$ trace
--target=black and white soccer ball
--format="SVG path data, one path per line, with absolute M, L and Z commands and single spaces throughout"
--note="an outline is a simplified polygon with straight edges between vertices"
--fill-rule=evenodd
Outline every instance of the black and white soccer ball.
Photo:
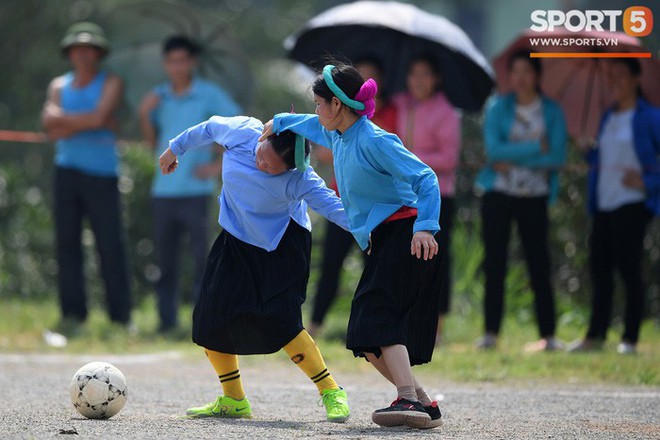
M 82 366 L 74 375 L 69 386 L 71 402 L 78 412 L 87 418 L 96 419 L 107 419 L 118 413 L 125 405 L 127 398 L 127 385 L 125 377 L 121 371 L 111 364 L 106 362 L 92 362 Z

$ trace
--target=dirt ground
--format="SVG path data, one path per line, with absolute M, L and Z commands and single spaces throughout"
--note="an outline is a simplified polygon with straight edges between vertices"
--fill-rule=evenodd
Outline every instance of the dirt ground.
M 423 377 L 425 383 L 432 383 L 428 394 L 439 397 L 445 423 L 443 427 L 428 432 L 402 428 L 381 428 L 371 422 L 370 414 L 375 409 L 388 405 L 394 396 L 394 389 L 375 373 L 340 371 L 334 375 L 348 392 L 352 413 L 350 420 L 342 425 L 327 422 L 315 388 L 295 366 L 277 362 L 253 362 L 240 370 L 255 417 L 249 420 L 189 419 L 183 417 L 186 408 L 212 401 L 220 388 L 211 368 L 203 356 L 194 359 L 175 352 L 126 356 L 22 355 L 0 354 L 0 438 L 21 439 L 83 438 L 92 439 L 104 438 L 129 439 L 308 438 L 397 439 L 401 438 L 484 439 L 660 439 L 660 388 L 640 387 L 509 384 L 468 384 L 437 381 L 432 377 Z M 123 411 L 110 420 L 88 420 L 79 415 L 70 404 L 67 389 L 73 373 L 83 364 L 93 360 L 109 361 L 123 371 L 129 383 L 129 400 Z

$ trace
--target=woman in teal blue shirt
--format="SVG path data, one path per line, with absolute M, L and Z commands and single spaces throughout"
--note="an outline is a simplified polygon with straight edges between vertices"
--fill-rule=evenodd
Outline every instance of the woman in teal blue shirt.
M 341 199 L 347 213 L 351 231 L 361 248 L 369 253 L 352 305 L 347 334 L 347 347 L 357 356 L 364 356 L 380 373 L 397 387 L 397 398 L 391 406 L 374 412 L 371 420 L 384 427 L 404 425 L 416 428 L 429 428 L 441 425 L 441 415 L 436 402 L 432 402 L 414 377 L 410 366 L 430 362 L 434 347 L 441 258 L 437 257 L 439 247 L 433 235 L 439 230 L 440 191 L 435 173 L 404 147 L 398 137 L 381 129 L 369 120 L 374 111 L 377 86 L 373 79 L 364 80 L 354 67 L 346 65 L 334 66 L 328 64 L 312 86 L 318 115 L 278 114 L 266 126 L 261 140 L 274 133 L 290 130 L 306 137 L 316 143 L 332 149 L 334 168 Z
M 514 92 L 493 98 L 487 107 L 484 128 L 484 138 L 487 164 L 478 176 L 476 184 L 478 191 L 485 193 L 482 198 L 482 224 L 485 249 L 484 269 L 486 278 L 484 308 L 486 334 L 476 342 L 479 348 L 490 349 L 495 347 L 501 324 L 504 305 L 504 289 L 507 266 L 507 250 L 510 239 L 512 222 L 516 221 L 535 296 L 535 310 L 541 339 L 525 347 L 530 351 L 562 349 L 561 344 L 555 337 L 555 308 L 550 273 L 551 266 L 548 245 L 548 223 L 547 204 L 556 198 L 558 190 L 557 169 L 564 164 L 567 135 L 563 112 L 556 103 L 543 96 L 539 90 L 541 67 L 539 59 L 529 57 L 529 52 L 523 51 L 514 54 L 509 60 L 509 73 Z

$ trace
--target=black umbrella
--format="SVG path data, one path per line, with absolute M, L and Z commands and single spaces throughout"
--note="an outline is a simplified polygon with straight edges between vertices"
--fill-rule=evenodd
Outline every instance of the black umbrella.
M 405 89 L 408 62 L 419 54 L 428 54 L 435 57 L 441 69 L 445 93 L 454 106 L 471 111 L 478 111 L 490 94 L 494 84 L 492 69 L 484 57 L 475 47 L 467 35 L 457 26 L 442 16 L 433 15 L 411 5 L 395 2 L 359 1 L 332 8 L 311 19 L 301 31 L 287 38 L 285 44 L 289 57 L 318 70 L 322 68 L 328 55 L 355 61 L 366 57 L 378 59 L 384 70 L 384 91 L 388 93 Z

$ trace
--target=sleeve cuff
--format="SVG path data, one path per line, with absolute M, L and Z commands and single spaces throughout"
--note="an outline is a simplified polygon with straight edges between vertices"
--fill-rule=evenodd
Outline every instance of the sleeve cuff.
M 186 152 L 180 148 L 180 146 L 172 141 L 170 141 L 169 146 L 170 150 L 177 156 L 181 156 Z
M 282 115 L 280 114 L 276 114 L 273 118 L 273 133 L 278 134 L 280 133 L 281 129 L 281 123 Z
M 413 230 L 414 233 L 422 231 L 428 231 L 434 234 L 440 230 L 439 222 L 435 220 L 419 220 L 415 222 Z

